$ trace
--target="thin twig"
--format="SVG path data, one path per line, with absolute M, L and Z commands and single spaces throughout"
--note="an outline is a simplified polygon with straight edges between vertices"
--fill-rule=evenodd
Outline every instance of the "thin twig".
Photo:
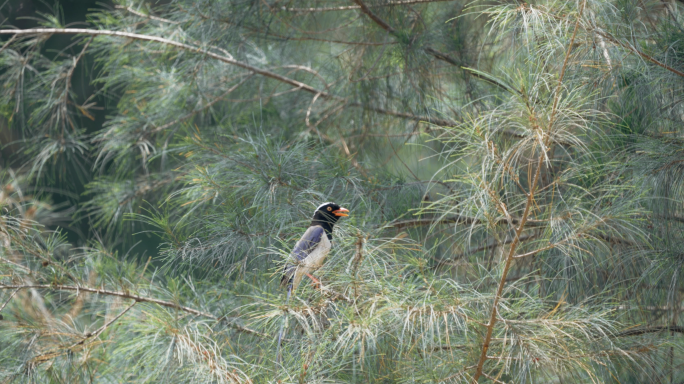
M 72 76 L 80 60 L 82 59 L 93 40 L 95 36 L 91 36 L 90 38 L 83 47 L 79 55 L 73 59 L 73 64 L 69 69 L 65 78 L 65 88 L 62 106 L 61 105 L 63 123 L 62 124 L 62 137 L 64 134 L 64 127 L 67 121 L 75 133 L 76 127 L 73 123 L 69 117 L 68 112 L 69 92 L 70 94 Z
M 13 261 L 0 257 L 0 261 L 14 266 L 17 267 L 30 274 L 31 273 L 31 269 Z
M 16 35 L 13 35 L 0 49 L 0 53 L 4 51 L 16 38 Z
M 375 46 L 394 45 L 399 43 L 397 42 L 378 43 L 376 42 L 360 42 L 340 40 L 325 39 L 321 38 L 307 37 L 297 37 L 285 36 L 274 33 L 271 30 L 267 35 L 263 37 L 273 37 L 287 41 L 317 41 L 329 43 L 343 44 L 348 45 L 371 46 Z
M 71 349 L 77 346 L 84 344 L 86 340 L 92 337 L 96 337 L 105 330 L 109 326 L 120 318 L 126 313 L 135 305 L 136 305 L 138 301 L 135 301 L 115 317 L 106 323 L 101 327 L 94 332 L 88 333 L 84 335 L 84 339 L 72 345 L 67 349 Z
M 365 110 L 372 111 L 387 115 L 399 117 L 415 121 L 424 122 L 430 123 L 442 126 L 454 126 L 458 124 L 455 120 L 449 120 L 427 116 L 416 115 L 408 113 L 402 112 L 393 111 L 375 107 L 368 106 L 357 102 L 353 102 L 348 105 L 354 107 L 360 107 Z
M 493 248 L 509 244 L 513 242 L 515 238 L 511 237 L 501 242 L 495 242 L 488 243 L 482 246 L 475 247 L 447 259 L 438 260 L 438 265 L 457 265 L 451 260 L 457 260 L 467 256 Z M 531 234 L 529 235 L 521 236 L 519 241 L 523 241 L 535 238 L 539 236 L 538 234 Z
M 62 351 L 56 350 L 55 349 L 34 357 L 30 360 L 34 363 L 44 362 L 69 352 L 74 348 L 85 343 L 89 338 L 94 337 L 98 335 L 106 329 L 107 327 L 120 318 L 134 306 L 138 301 L 134 301 L 131 305 L 121 312 L 121 313 L 94 332 L 85 334 L 82 340 L 66 348 L 63 348 Z
M 579 26 L 581 18 L 586 2 L 586 0 L 581 3 L 578 16 L 575 24 L 573 33 L 565 56 L 560 75 L 558 79 L 558 83 L 556 88 L 550 121 L 553 122 L 555 119 L 555 115 L 557 111 L 557 107 L 560 97 L 560 92 L 562 85 L 562 83 L 569 59 L 571 53 L 573 48 L 575 39 Z
M 201 108 L 195 110 L 173 121 L 153 129 L 151 133 L 159 132 L 168 128 L 176 124 L 186 120 L 194 116 L 198 113 L 202 111 L 206 110 L 210 108 L 218 102 L 224 99 L 226 96 L 234 91 L 252 77 L 252 74 L 249 74 L 239 82 L 235 85 L 230 88 L 225 92 Z
M 408 166 L 398 154 L 389 137 L 387 137 L 387 139 L 396 157 L 404 166 L 411 174 L 417 181 L 420 181 L 420 177 L 419 179 L 414 172 Z
M 13 291 L 9 297 L 5 302 L 0 308 L 0 313 L 5 307 L 11 300 L 14 296 L 20 289 L 21 288 L 18 288 L 14 291 Z
M 472 69 L 463 67 L 457 60 L 445 53 L 439 51 L 431 47 L 426 47 L 422 50 L 434 57 L 438 59 L 446 62 L 452 65 L 466 70 L 468 74 L 478 79 L 482 80 L 498 87 L 505 91 L 509 92 L 512 91 L 521 94 L 520 90 L 517 90 L 499 82 L 492 78 L 487 77 L 473 71 Z

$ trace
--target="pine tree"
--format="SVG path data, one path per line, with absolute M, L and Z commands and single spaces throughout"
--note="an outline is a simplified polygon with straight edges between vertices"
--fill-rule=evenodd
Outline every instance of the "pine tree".
M 207 382 L 225 383 L 310 382 L 676 383 L 684 380 L 681 305 L 682 163 L 682 3 L 642 0 L 514 3 L 426 0 L 329 2 L 319 1 L 172 1 L 161 4 L 122 2 L 89 10 L 85 26 L 67 26 L 63 11 L 36 12 L 33 26 L 1 28 L 0 81 L 4 86 L 0 191 L 0 376 L 4 382 Z M 290 301 L 278 286 L 281 268 L 317 206 L 327 200 L 345 205 L 352 213 L 335 227 L 333 250 L 320 271 L 321 287 L 302 284 Z M 278 332 L 283 328 L 282 361 L 276 359 Z

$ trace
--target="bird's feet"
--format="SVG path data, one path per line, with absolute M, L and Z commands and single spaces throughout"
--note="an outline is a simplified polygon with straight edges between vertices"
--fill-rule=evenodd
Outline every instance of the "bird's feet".
M 310 274 L 308 273 L 305 274 L 312 280 L 312 285 L 314 289 L 320 289 L 321 285 L 320 281 Z

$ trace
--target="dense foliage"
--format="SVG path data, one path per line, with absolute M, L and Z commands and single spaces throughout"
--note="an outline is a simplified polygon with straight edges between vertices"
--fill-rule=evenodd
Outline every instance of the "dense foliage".
M 674 0 L 592 0 L 517 2 L 442 0 L 292 1 L 270 0 L 173 0 L 158 3 L 122 1 L 92 4 L 85 17 L 58 6 L 20 14 L 26 2 L 12 0 L 1 7 L 0 93 L 0 381 L 5 382 L 200 382 L 223 383 L 309 382 L 678 383 L 684 381 L 684 325 L 681 319 L 684 261 L 684 136 L 684 4 Z M 346 206 L 352 213 L 335 227 L 333 249 L 319 275 L 321 287 L 302 284 L 290 301 L 279 287 L 280 268 L 308 224 L 315 207 L 329 200 Z M 277 334 L 285 329 L 281 363 L 276 360 Z

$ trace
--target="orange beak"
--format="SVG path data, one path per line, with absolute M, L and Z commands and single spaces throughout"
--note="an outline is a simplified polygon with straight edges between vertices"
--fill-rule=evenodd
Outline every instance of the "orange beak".
M 331 212 L 336 216 L 341 217 L 347 217 L 348 215 L 349 210 L 345 208 L 341 207 L 340 209 Z

